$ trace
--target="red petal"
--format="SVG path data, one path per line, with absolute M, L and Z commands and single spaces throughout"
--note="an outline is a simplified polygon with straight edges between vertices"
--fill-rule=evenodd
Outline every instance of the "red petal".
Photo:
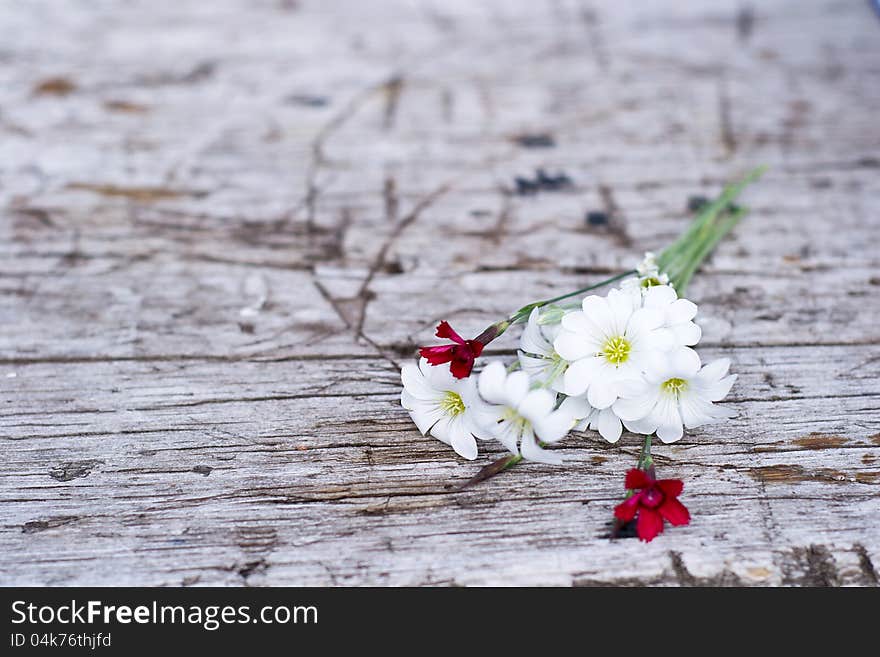
M 690 520 L 690 515 L 687 509 L 679 500 L 669 497 L 667 497 L 663 504 L 658 509 L 659 513 L 669 522 L 673 525 L 678 526 L 688 525 Z
M 453 330 L 447 321 L 441 321 L 436 328 L 436 337 L 450 339 L 461 345 L 465 344 L 465 340 Z
M 473 358 L 456 358 L 452 360 L 450 368 L 452 375 L 456 378 L 460 379 L 467 378 L 471 373 L 474 363 Z
M 474 357 L 474 358 L 479 357 L 483 350 L 484 346 L 481 342 L 474 340 L 469 340 L 465 343 L 467 347 L 469 347 Z
M 640 494 L 636 494 L 626 500 L 615 508 L 614 513 L 615 517 L 624 522 L 629 522 L 634 518 L 638 510 Z
M 637 532 L 641 540 L 648 542 L 652 540 L 663 531 L 663 519 L 658 511 L 642 507 L 639 512 L 639 516 L 637 524 Z
M 660 480 L 656 482 L 656 486 L 662 491 L 667 498 L 677 498 L 681 493 L 683 489 L 683 483 L 681 480 L 673 479 L 669 479 L 665 480 Z
M 625 480 L 625 487 L 630 490 L 646 488 L 650 486 L 652 482 L 645 472 L 639 469 L 632 469 L 627 472 Z
M 420 355 L 428 360 L 431 365 L 439 365 L 451 361 L 454 355 L 453 352 L 455 345 L 445 345 L 447 346 L 423 347 L 419 350 Z

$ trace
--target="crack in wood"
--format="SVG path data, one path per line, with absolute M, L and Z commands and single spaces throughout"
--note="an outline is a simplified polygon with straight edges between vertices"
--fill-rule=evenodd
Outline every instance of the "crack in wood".
M 602 34 L 600 27 L 601 22 L 600 17 L 596 9 L 591 4 L 582 7 L 580 14 L 581 20 L 585 27 L 589 43 L 591 53 L 599 71 L 603 73 L 607 73 L 610 63 L 607 49 Z
M 401 74 L 395 74 L 384 83 L 381 88 L 385 96 L 385 107 L 383 115 L 383 128 L 387 131 L 393 128 L 401 95 L 403 91 L 405 82 Z
M 880 586 L 880 579 L 867 551 L 863 545 L 859 544 L 853 546 L 859 558 L 860 567 L 864 576 L 865 582 L 867 585 L 876 586 Z
M 725 156 L 729 158 L 737 151 L 738 145 L 738 140 L 733 125 L 731 100 L 727 88 L 727 81 L 725 76 L 721 74 L 718 84 L 718 119 L 720 134 L 720 140 L 725 152 Z
M 791 562 L 782 561 L 783 583 L 786 585 L 792 585 L 822 587 L 836 587 L 841 585 L 840 576 L 835 558 L 827 547 L 822 545 L 812 545 L 802 548 L 794 548 L 791 552 Z

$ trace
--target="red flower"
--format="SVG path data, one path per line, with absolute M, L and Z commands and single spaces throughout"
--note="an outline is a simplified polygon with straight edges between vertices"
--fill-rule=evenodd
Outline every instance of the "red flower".
M 683 481 L 675 479 L 656 480 L 652 474 L 639 469 L 632 469 L 626 474 L 625 484 L 626 488 L 637 492 L 615 508 L 615 517 L 624 522 L 632 521 L 638 513 L 637 531 L 639 538 L 648 543 L 663 531 L 665 520 L 676 526 L 688 525 L 690 518 L 687 508 L 677 499 L 683 489 Z
M 484 344 L 478 340 L 464 340 L 460 335 L 456 333 L 446 321 L 441 321 L 438 325 L 436 331 L 436 337 L 453 340 L 456 344 L 432 347 L 422 347 L 419 351 L 420 355 L 428 360 L 430 364 L 434 366 L 449 362 L 451 372 L 455 378 L 461 379 L 469 376 L 473 368 L 475 359 L 483 352 Z

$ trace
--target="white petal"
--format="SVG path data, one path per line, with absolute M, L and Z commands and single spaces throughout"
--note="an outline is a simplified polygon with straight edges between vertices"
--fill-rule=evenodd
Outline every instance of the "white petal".
M 664 323 L 664 316 L 662 312 L 655 309 L 644 308 L 633 312 L 625 326 L 626 335 L 632 339 L 636 339 L 662 327 Z
M 730 363 L 729 359 L 719 359 L 705 366 L 697 375 L 694 379 L 695 388 L 700 392 L 701 396 L 712 401 L 719 401 L 726 396 L 737 379 L 737 375 L 723 376 L 729 371 Z
M 714 421 L 714 417 L 712 405 L 710 402 L 702 400 L 696 395 L 692 393 L 681 394 L 679 400 L 681 416 L 685 426 L 690 429 L 696 428 Z
M 621 334 L 622 328 L 618 331 L 617 329 L 615 316 L 607 300 L 598 296 L 592 295 L 585 298 L 582 303 L 583 315 L 590 327 L 588 332 L 595 332 L 604 339 L 610 338 Z
M 699 343 L 702 336 L 702 328 L 693 322 L 685 322 L 668 327 L 674 337 L 675 344 L 680 345 L 693 346 Z
M 569 361 L 575 361 L 586 357 L 592 354 L 596 351 L 592 342 L 586 339 L 586 332 L 573 332 L 564 327 L 555 340 L 553 345 L 554 349 L 562 359 Z
M 598 431 L 603 438 L 612 444 L 617 442 L 620 438 L 622 434 L 622 427 L 620 419 L 616 416 L 612 409 L 609 408 L 604 410 L 599 414 L 598 423 Z
M 449 363 L 433 366 L 425 359 L 421 359 L 419 366 L 424 375 L 426 380 L 430 386 L 438 390 L 457 390 L 458 384 L 463 380 L 454 378 L 451 372 Z
M 579 360 L 571 364 L 566 371 L 563 378 L 565 394 L 572 396 L 577 396 L 583 394 L 593 382 L 601 368 L 601 362 L 599 358 L 595 357 L 588 357 Z
M 610 407 L 617 399 L 617 393 L 616 386 L 613 380 L 604 379 L 600 379 L 592 382 L 587 392 L 587 399 L 592 406 L 597 409 L 604 409 Z
M 552 362 L 549 358 L 535 357 L 528 355 L 522 351 L 518 351 L 518 357 L 521 368 L 532 378 L 543 382 L 546 377 L 546 370 L 552 366 Z
M 652 351 L 659 352 L 666 352 L 679 345 L 676 341 L 674 332 L 670 329 L 666 328 L 661 328 L 639 333 L 633 336 L 633 350 L 637 353 L 644 353 Z
M 621 381 L 633 381 L 643 376 L 643 369 L 644 353 L 638 353 L 635 357 L 631 357 L 625 362 L 613 369 L 610 378 L 614 380 L 618 396 L 621 396 L 619 387 L 616 385 Z
M 508 375 L 505 384 L 505 395 L 508 405 L 515 407 L 525 398 L 529 391 L 530 386 L 530 382 L 528 374 L 521 371 L 517 371 Z
M 711 378 L 705 374 L 710 367 L 713 368 L 713 372 L 724 371 L 728 371 L 718 366 L 715 362 L 703 368 L 698 375 L 694 377 L 693 384 L 694 389 L 699 392 L 700 396 L 711 401 L 719 401 L 726 397 L 739 375 L 731 375 L 719 380 Z
M 423 375 L 428 385 L 436 390 L 443 391 L 452 390 L 456 389 L 456 385 L 461 380 L 454 378 L 451 372 L 449 363 L 433 366 L 426 359 L 422 358 L 419 362 L 419 368 Z
M 589 416 L 577 421 L 575 425 L 573 426 L 572 430 L 577 431 L 583 432 L 588 430 L 590 423 L 591 417 Z M 595 414 L 599 411 L 594 411 Z
M 517 455 L 519 454 L 518 444 L 520 437 L 518 426 L 510 421 L 503 421 L 496 425 L 494 431 L 495 436 L 512 454 Z
M 543 442 L 553 443 L 562 439 L 572 428 L 575 423 L 575 418 L 569 413 L 561 410 L 557 410 L 547 416 L 533 422 L 534 430 Z
M 502 404 L 506 402 L 505 389 L 505 385 L 507 377 L 506 369 L 501 361 L 494 361 L 485 366 L 479 376 L 478 385 L 480 394 L 486 401 L 496 404 Z
M 657 435 L 664 443 L 674 442 L 680 439 L 683 435 L 683 425 L 677 402 L 672 396 L 661 396 L 658 401 L 653 413 L 658 421 Z
M 522 453 L 523 457 L 529 460 L 556 465 L 562 464 L 562 458 L 558 455 L 546 450 L 541 449 L 536 442 L 534 434 L 530 429 L 523 432 L 522 441 Z
M 419 402 L 424 400 L 419 400 L 414 397 L 404 388 L 401 392 L 401 405 L 404 409 L 408 410 L 412 410 Z
M 523 417 L 532 422 L 542 419 L 553 411 L 556 401 L 556 396 L 545 389 L 536 389 L 527 393 L 517 407 L 517 412 Z
M 739 375 L 732 375 L 727 377 L 726 377 L 716 384 L 708 387 L 705 392 L 710 400 L 716 402 L 725 398 L 736 381 Z
M 665 443 L 672 443 L 680 440 L 683 436 L 683 426 L 680 424 L 675 424 L 671 425 L 662 425 L 657 428 L 657 436 Z
M 666 321 L 668 325 L 672 325 L 691 321 L 698 314 L 698 308 L 696 304 L 686 299 L 680 299 L 666 307 Z
M 615 289 L 608 292 L 607 301 L 613 317 L 613 326 L 612 330 L 615 335 L 622 335 L 626 332 L 628 323 L 635 312 L 641 305 L 641 293 L 637 297 L 630 291 Z
M 560 393 L 565 394 L 564 374 L 564 370 L 563 372 L 555 376 L 552 381 L 549 382 L 549 386 L 551 390 Z
M 725 419 L 729 419 L 737 416 L 737 412 L 730 408 L 722 405 L 717 404 L 713 404 L 713 415 L 716 420 Z
M 659 388 L 654 388 L 642 396 L 626 399 L 618 399 L 613 405 L 614 412 L 623 420 L 632 422 L 643 419 L 648 416 L 656 405 L 659 394 Z
M 669 373 L 670 368 L 668 354 L 663 352 L 653 351 L 644 354 L 640 360 L 644 371 L 645 379 L 650 383 L 662 383 L 670 378 Z
M 618 380 L 616 384 L 619 397 L 629 399 L 643 396 L 649 393 L 656 386 L 651 386 L 644 378 L 626 378 Z
M 549 356 L 552 348 L 544 336 L 538 323 L 540 312 L 539 308 L 534 308 L 530 315 L 526 326 L 520 339 L 520 349 L 529 354 Z
M 539 326 L 542 336 L 552 350 L 552 343 L 561 330 L 561 316 L 560 319 L 553 323 L 547 324 L 539 322 Z M 572 312 L 571 310 L 566 312 Z
M 629 297 L 630 307 L 633 312 L 643 306 L 643 295 L 641 286 L 639 281 L 639 285 L 633 286 L 622 286 L 619 288 L 619 292 L 628 296 Z M 634 281 L 634 279 L 629 279 Z
M 647 435 L 653 434 L 657 430 L 657 425 L 651 419 L 651 414 L 647 417 L 636 421 L 630 421 L 622 420 L 627 430 L 634 434 Z
M 462 379 L 454 379 L 453 382 L 454 389 L 462 398 L 465 402 L 467 404 L 478 402 L 483 403 L 479 396 L 477 388 L 477 376 L 473 375 Z
M 463 428 L 476 437 L 482 440 L 488 440 L 494 438 L 491 428 L 497 421 L 499 414 L 492 411 L 490 407 L 482 408 L 468 407 L 461 419 Z
M 711 391 L 712 397 L 711 396 L 712 401 L 719 401 L 725 398 L 729 393 L 732 387 L 738 379 L 738 373 L 724 378 L 719 384 L 719 386 Z
M 661 308 L 669 305 L 676 301 L 678 297 L 674 289 L 669 286 L 652 286 L 646 290 L 644 300 L 644 306 L 648 308 Z
M 562 329 L 570 331 L 574 333 L 588 333 L 592 328 L 585 315 L 582 311 L 570 311 L 563 316 L 561 322 Z
M 700 359 L 696 351 L 687 347 L 679 347 L 670 352 L 669 357 L 671 378 L 680 378 L 689 380 L 695 376 L 699 371 L 701 367 Z
M 583 395 L 578 397 L 567 397 L 560 406 L 560 410 L 568 413 L 573 419 L 582 419 L 588 417 L 593 410 L 592 407 Z
M 703 379 L 707 381 L 717 381 L 727 375 L 731 365 L 730 359 L 726 358 L 721 358 L 707 364 L 700 372 L 697 378 Z
M 426 358 L 420 358 L 418 364 L 419 369 L 424 377 L 428 378 L 431 372 L 436 370 L 449 369 L 449 365 L 445 366 L 441 365 L 437 366 L 432 366 Z
M 475 460 L 478 454 L 477 445 L 474 437 L 469 430 L 469 424 L 461 421 L 460 417 L 450 422 L 449 429 L 449 433 L 450 443 L 456 453 L 468 460 Z
M 488 433 L 495 438 L 495 430 L 497 425 L 501 420 L 507 411 L 507 407 L 502 405 L 494 405 L 483 402 L 481 404 L 468 407 L 467 412 L 472 420 L 484 433 Z
M 449 416 L 444 415 L 430 428 L 430 434 L 447 445 L 451 445 L 450 424 L 452 420 Z
M 409 394 L 418 399 L 428 400 L 436 398 L 439 392 L 430 385 L 420 369 L 420 367 L 413 363 L 408 363 L 402 366 L 401 377 L 404 388 Z
M 445 417 L 444 413 L 436 403 L 420 400 L 410 397 L 401 402 L 405 402 L 404 407 L 408 410 L 413 421 L 416 425 L 422 435 L 426 435 L 431 429 L 440 419 Z M 407 394 L 405 390 L 403 394 Z

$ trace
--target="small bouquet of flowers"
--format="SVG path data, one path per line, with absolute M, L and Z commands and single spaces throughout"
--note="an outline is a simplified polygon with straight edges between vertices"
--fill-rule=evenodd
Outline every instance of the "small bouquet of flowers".
M 497 440 L 511 453 L 482 469 L 467 485 L 482 481 L 524 460 L 560 465 L 563 459 L 549 447 L 573 431 L 595 430 L 607 441 L 615 444 L 626 430 L 644 436 L 639 462 L 625 476 L 626 499 L 615 508 L 612 537 L 635 534 L 649 542 L 664 530 L 664 521 L 676 526 L 690 523 L 689 512 L 678 499 L 684 487 L 680 479 L 657 480 L 651 452 L 653 435 L 668 444 L 683 438 L 684 431 L 732 417 L 731 411 L 717 403 L 726 397 L 736 379 L 726 358 L 703 364 L 694 348 L 701 340 L 701 328 L 693 322 L 699 308 L 684 296 L 689 281 L 717 244 L 747 213 L 747 208 L 733 204 L 744 188 L 763 173 L 758 168 L 737 184 L 727 186 L 715 201 L 706 203 L 683 234 L 657 256 L 649 252 L 635 269 L 582 289 L 545 300 L 530 303 L 466 341 L 444 320 L 437 327 L 436 336 L 450 343 L 420 348 L 420 362 L 403 365 L 401 402 L 423 435 L 430 435 L 448 445 L 464 459 L 478 458 L 477 440 Z M 516 324 L 525 324 L 519 343 L 518 358 L 509 364 L 493 359 L 477 375 L 472 369 L 486 346 Z M 619 282 L 606 296 L 580 296 Z

